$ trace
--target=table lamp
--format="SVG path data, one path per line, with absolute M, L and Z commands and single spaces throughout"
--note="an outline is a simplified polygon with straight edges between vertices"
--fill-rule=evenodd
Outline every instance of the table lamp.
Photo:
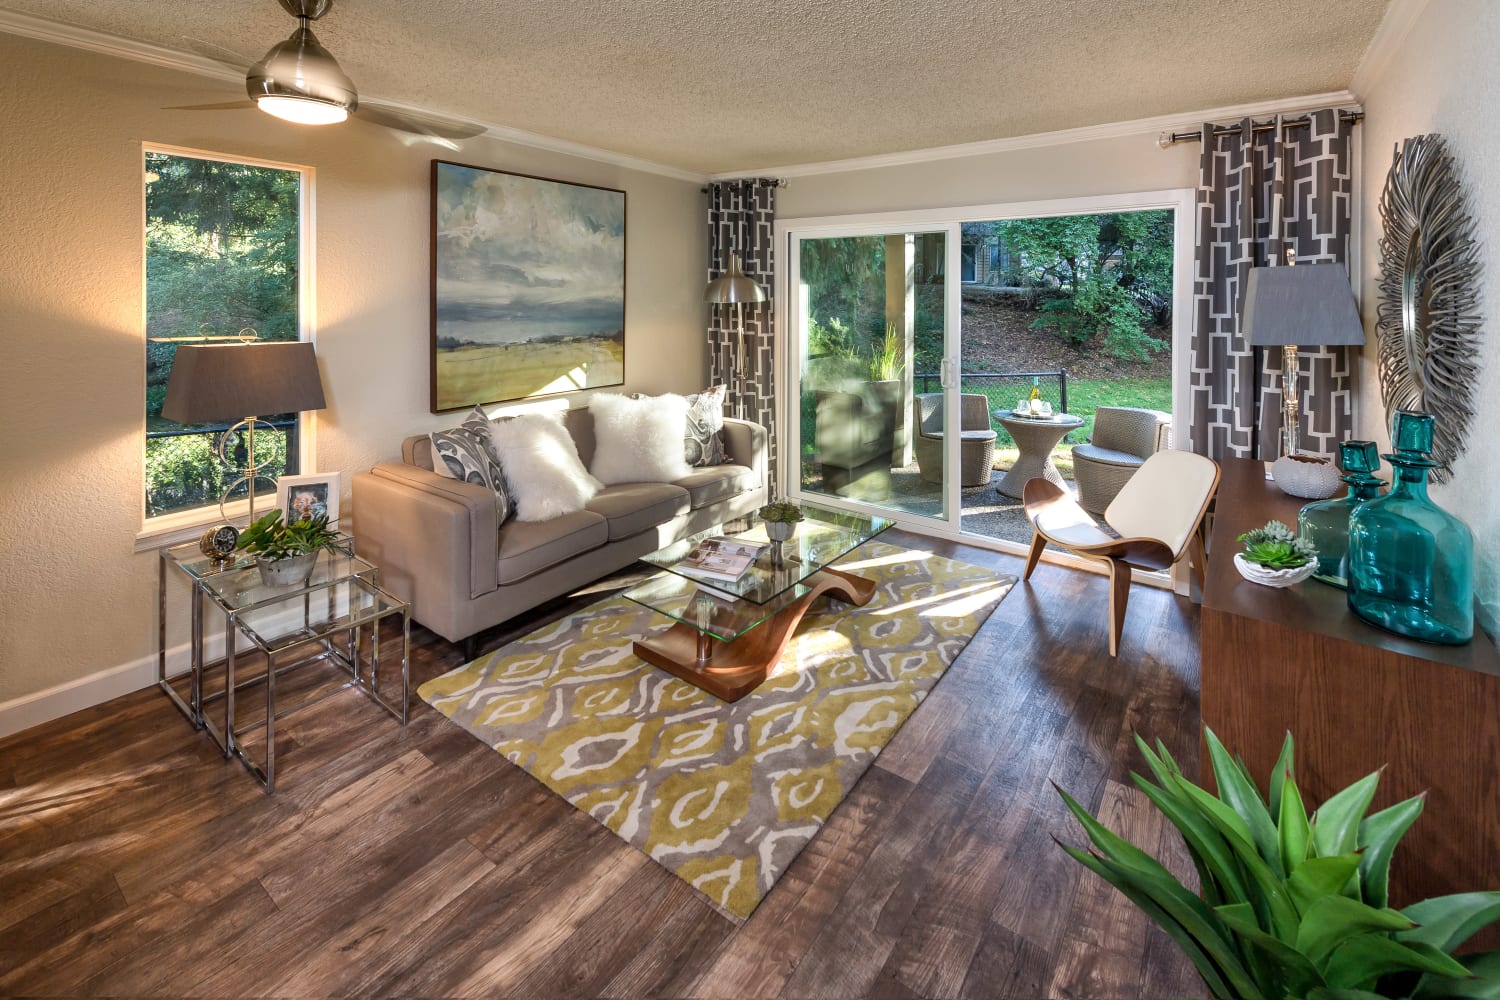
M 312 343 L 299 341 L 256 341 L 247 343 L 182 345 L 177 348 L 162 410 L 162 417 L 186 424 L 237 420 L 220 438 L 219 455 L 228 467 L 235 467 L 225 453 L 226 443 L 240 427 L 245 427 L 248 461 L 244 473 L 228 485 L 221 499 L 221 509 L 230 492 L 243 481 L 248 485 L 250 521 L 255 520 L 255 482 L 258 477 L 253 439 L 258 416 L 323 409 L 326 405 Z
M 735 308 L 735 324 L 737 336 L 737 354 L 734 369 L 736 408 L 736 416 L 743 418 L 745 402 L 745 355 L 746 349 L 742 313 L 743 303 L 758 303 L 766 301 L 767 296 L 763 287 L 743 272 L 738 254 L 730 253 L 726 273 L 709 281 L 704 294 L 704 302 L 715 305 L 733 304 Z

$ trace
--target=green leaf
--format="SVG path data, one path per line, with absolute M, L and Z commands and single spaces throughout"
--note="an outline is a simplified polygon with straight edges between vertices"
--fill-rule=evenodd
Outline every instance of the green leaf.
M 1220 798 L 1224 801 L 1240 816 L 1261 856 L 1278 876 L 1284 875 L 1276 827 L 1266 809 L 1266 805 L 1258 790 L 1239 768 L 1211 729 L 1205 726 L 1204 730 Z
M 1317 988 L 1307 994 L 1306 1000 L 1383 1000 L 1382 995 L 1363 990 L 1351 989 L 1343 989 Z
M 1330 987 L 1367 988 L 1374 985 L 1380 976 L 1395 972 L 1407 971 L 1430 972 L 1438 975 L 1462 978 L 1468 975 L 1468 970 L 1450 957 L 1427 945 L 1408 945 L 1378 934 L 1362 934 L 1343 942 L 1332 952 L 1323 968 L 1324 978 Z M 1345 897 L 1329 897 L 1351 902 Z
M 1357 839 L 1364 852 L 1359 869 L 1361 890 L 1365 902 L 1372 906 L 1383 907 L 1389 905 L 1388 891 L 1390 866 L 1393 853 L 1400 840 L 1423 811 L 1425 799 L 1424 793 L 1371 815 L 1360 824 Z
M 1060 787 L 1053 785 L 1069 810 L 1083 827 L 1093 843 L 1107 858 L 1150 876 L 1169 880 L 1175 884 L 1180 885 L 1172 874 L 1153 857 L 1123 838 L 1115 834 L 1096 820 L 1092 814 Z
M 1285 736 L 1283 744 L 1270 778 L 1268 802 L 1270 813 L 1275 816 L 1281 816 L 1281 798 L 1284 781 L 1293 777 L 1293 768 L 1294 758 L 1292 733 L 1288 731 Z
M 1357 851 L 1347 854 L 1324 858 L 1311 858 L 1306 860 L 1287 881 L 1288 894 L 1299 913 L 1305 915 L 1317 901 L 1328 896 L 1338 896 L 1350 877 L 1357 871 L 1362 857 Z
M 1225 998 L 1240 995 L 1232 993 L 1220 968 L 1192 933 L 1162 908 L 1150 894 L 1142 891 L 1131 882 L 1116 873 L 1104 860 L 1058 841 L 1059 846 L 1071 857 L 1107 881 L 1128 898 L 1169 935 L 1193 964 L 1212 996 Z
M 1476 955 L 1466 955 L 1459 960 L 1467 969 L 1469 976 L 1461 979 L 1428 974 L 1423 977 L 1413 995 L 1418 1000 L 1426 1000 L 1438 998 L 1479 998 L 1483 1000 L 1500 1000 L 1500 950 Z
M 1300 793 L 1292 776 L 1287 772 L 1279 790 L 1279 820 L 1277 825 L 1283 870 L 1290 875 L 1306 860 L 1311 843 L 1309 820 Z
M 1348 853 L 1357 847 L 1358 827 L 1375 794 L 1379 776 L 1379 771 L 1370 774 L 1335 794 L 1320 806 L 1311 820 L 1315 856 L 1328 856 Z
M 1247 902 L 1215 907 L 1216 912 L 1237 936 L 1243 938 L 1248 945 L 1261 951 L 1277 974 L 1278 996 L 1305 996 L 1311 989 L 1325 985 L 1321 973 L 1304 955 L 1291 946 L 1266 933 L 1258 926 L 1253 909 Z
M 1398 939 L 1406 943 L 1421 942 L 1450 953 L 1462 945 L 1480 929 L 1500 919 L 1500 890 L 1449 895 L 1428 899 L 1404 908 L 1401 912 L 1418 926 L 1398 935 Z
M 1299 920 L 1282 880 L 1264 861 L 1245 833 L 1243 822 L 1237 814 L 1209 793 L 1180 776 L 1175 782 L 1224 837 L 1257 890 L 1254 894 L 1248 894 L 1251 902 L 1255 904 L 1267 929 L 1283 942 L 1294 941 Z
M 1137 732 L 1134 739 L 1139 751 L 1142 755 L 1152 773 L 1163 786 L 1170 786 L 1175 775 L 1181 773 L 1173 764 L 1168 763 L 1170 758 L 1162 744 L 1158 743 L 1159 753 L 1153 750 Z
M 1213 903 L 1208 891 L 1215 886 L 1214 892 L 1234 901 L 1245 900 L 1248 895 L 1246 878 L 1232 850 L 1214 827 L 1190 802 L 1151 783 L 1137 773 L 1131 775 L 1137 785 L 1176 828 L 1183 838 L 1198 869 L 1200 882 L 1205 899 Z
M 1300 923 L 1295 943 L 1296 949 L 1322 968 L 1330 985 L 1358 985 L 1362 980 L 1335 979 L 1324 963 L 1330 962 L 1333 953 L 1352 940 L 1375 933 L 1380 934 L 1410 928 L 1411 922 L 1397 911 L 1379 910 L 1342 895 L 1323 895 L 1309 906 Z

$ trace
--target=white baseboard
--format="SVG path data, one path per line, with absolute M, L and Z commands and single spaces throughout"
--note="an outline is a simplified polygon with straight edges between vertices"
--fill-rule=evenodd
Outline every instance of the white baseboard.
M 5 737 L 154 685 L 157 679 L 157 656 L 154 652 L 146 656 L 36 692 L 0 703 L 0 739 Z M 189 643 L 184 642 L 167 650 L 167 676 L 175 676 L 188 672 L 190 665 Z M 205 660 L 212 662 L 223 657 L 223 635 L 220 630 L 204 637 Z

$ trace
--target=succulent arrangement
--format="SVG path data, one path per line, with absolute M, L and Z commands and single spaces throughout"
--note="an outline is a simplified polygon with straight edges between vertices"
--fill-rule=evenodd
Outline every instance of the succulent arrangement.
M 1309 542 L 1299 537 L 1284 523 L 1277 520 L 1270 520 L 1263 527 L 1242 534 L 1237 538 L 1244 548 L 1241 554 L 1246 561 L 1274 570 L 1298 568 L 1316 560 L 1317 556 L 1316 548 Z
M 328 518 L 322 515 L 306 520 L 283 523 L 283 511 L 276 509 L 255 521 L 240 534 L 236 548 L 257 556 L 262 560 L 271 561 L 308 554 L 333 547 L 338 534 L 328 527 Z
M 1068 854 L 1115 886 L 1167 932 L 1195 966 L 1211 996 L 1228 1000 L 1367 1000 L 1371 998 L 1500 997 L 1500 951 L 1454 957 L 1453 952 L 1483 927 L 1500 920 L 1500 892 L 1473 892 L 1429 899 L 1398 910 L 1389 907 L 1389 874 L 1394 848 L 1423 811 L 1422 795 L 1368 815 L 1380 774 L 1376 771 L 1333 795 L 1310 815 L 1294 778 L 1292 737 L 1288 733 L 1264 797 L 1238 758 L 1233 759 L 1211 730 L 1205 730 L 1218 796 L 1189 781 L 1160 741 L 1154 750 L 1138 735 L 1135 740 L 1156 781 L 1132 773 L 1133 781 L 1181 833 L 1198 873 L 1199 893 L 1192 892 L 1151 856 L 1108 830 L 1060 788 L 1060 794 L 1093 843 L 1090 852 L 1060 844 Z
M 801 507 L 793 502 L 784 500 L 771 502 L 759 509 L 759 516 L 763 521 L 775 523 L 794 523 L 801 522 L 804 518 Z

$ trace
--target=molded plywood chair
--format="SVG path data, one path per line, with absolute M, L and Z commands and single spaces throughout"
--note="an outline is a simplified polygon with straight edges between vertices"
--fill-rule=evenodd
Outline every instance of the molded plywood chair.
M 1202 587 L 1205 559 L 1202 531 L 1203 517 L 1219 485 L 1220 467 L 1213 460 L 1187 451 L 1163 451 L 1151 455 L 1126 483 L 1104 513 L 1104 519 L 1121 537 L 1113 537 L 1101 529 L 1066 491 L 1040 477 L 1028 481 L 1023 492 L 1024 508 L 1035 529 L 1024 576 L 1028 581 L 1048 541 L 1079 556 L 1103 561 L 1108 564 L 1111 587 L 1109 623 L 1109 650 L 1112 657 L 1118 654 L 1133 568 L 1165 571 L 1187 555 Z
M 982 394 L 965 393 L 960 396 L 960 478 L 962 487 L 983 486 L 989 484 L 995 454 L 997 433 L 991 427 L 988 397 Z M 921 477 L 926 482 L 938 483 L 942 481 L 943 457 L 943 395 L 939 393 L 918 394 L 913 397 L 913 416 L 916 430 L 913 445 Z

